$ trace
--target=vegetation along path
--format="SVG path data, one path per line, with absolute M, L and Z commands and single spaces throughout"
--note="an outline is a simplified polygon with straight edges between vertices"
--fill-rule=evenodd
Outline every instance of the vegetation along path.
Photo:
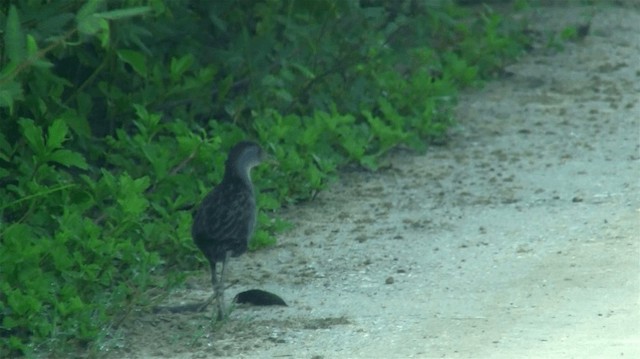
M 556 53 L 541 48 L 506 69 L 510 76 L 462 97 L 457 112 L 460 122 L 447 146 L 432 149 L 424 156 L 396 151 L 385 170 L 376 173 L 352 172 L 316 200 L 286 214 L 297 227 L 281 237 L 276 247 L 252 253 L 231 262 L 230 294 L 258 287 L 278 294 L 288 302 L 289 307 L 238 307 L 232 311 L 230 320 L 212 331 L 210 314 L 151 314 L 130 325 L 130 332 L 118 340 L 129 358 L 279 357 L 290 358 L 559 357 L 640 357 L 639 255 L 640 163 L 640 13 L 637 8 L 611 8 L 597 10 L 586 37 Z M 546 8 L 532 15 L 535 26 L 548 31 L 584 20 L 576 8 Z M 189 290 L 176 295 L 175 301 L 205 299 L 211 292 L 207 273 L 202 273 Z

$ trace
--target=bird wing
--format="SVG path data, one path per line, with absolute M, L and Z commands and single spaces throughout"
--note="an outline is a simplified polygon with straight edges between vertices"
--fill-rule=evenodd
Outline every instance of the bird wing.
M 210 259 L 218 260 L 222 259 L 227 251 L 232 251 L 232 254 L 238 255 L 246 251 L 250 234 L 253 230 L 255 211 L 255 202 L 252 191 L 237 185 L 218 186 L 205 197 L 194 219 L 192 230 L 192 235 L 196 244 L 205 254 Z

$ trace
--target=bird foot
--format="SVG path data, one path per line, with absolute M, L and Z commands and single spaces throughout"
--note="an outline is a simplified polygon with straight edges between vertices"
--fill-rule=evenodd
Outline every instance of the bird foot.
M 205 311 L 206 308 L 216 299 L 216 295 L 214 293 L 210 298 L 203 302 L 198 305 L 197 311 L 200 312 Z
M 217 299 L 217 320 L 220 321 L 224 320 L 227 317 L 224 306 L 224 302 L 223 295 L 220 295 Z
M 209 301 L 205 301 L 205 302 L 199 304 L 199 305 L 196 310 L 198 312 L 204 312 L 210 303 Z
M 223 321 L 225 318 L 225 316 L 223 312 L 219 311 L 218 311 L 217 315 L 217 319 L 215 320 L 219 321 Z

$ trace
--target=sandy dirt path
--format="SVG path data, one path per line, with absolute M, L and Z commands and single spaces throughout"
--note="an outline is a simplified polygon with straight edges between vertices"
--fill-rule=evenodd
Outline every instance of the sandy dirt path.
M 259 358 L 587 358 L 640 358 L 640 8 L 601 7 L 593 19 L 589 35 L 580 42 L 567 44 L 562 52 L 536 51 L 506 69 L 513 75 L 462 96 L 457 112 L 460 123 L 447 146 L 433 148 L 423 156 L 400 151 L 390 156 L 388 168 L 378 173 L 350 172 L 315 201 L 291 210 L 286 215 L 297 227 L 280 238 L 278 246 L 232 260 L 228 297 L 245 289 L 260 288 L 279 294 L 289 303 L 289 307 L 236 307 L 227 323 L 212 330 L 209 317 L 200 315 L 154 315 L 132 323 L 137 330 L 120 339 L 124 356 L 151 358 L 203 358 L 214 357 Z M 584 21 L 583 11 L 575 8 L 546 8 L 532 15 L 537 28 L 552 30 Z M 209 295 L 208 275 L 204 273 L 177 299 L 202 299 Z

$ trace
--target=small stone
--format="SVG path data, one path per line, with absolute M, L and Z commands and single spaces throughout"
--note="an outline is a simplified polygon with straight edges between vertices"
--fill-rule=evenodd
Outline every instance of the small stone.
M 394 278 L 390 276 L 385 280 L 385 284 L 393 284 L 394 282 Z

